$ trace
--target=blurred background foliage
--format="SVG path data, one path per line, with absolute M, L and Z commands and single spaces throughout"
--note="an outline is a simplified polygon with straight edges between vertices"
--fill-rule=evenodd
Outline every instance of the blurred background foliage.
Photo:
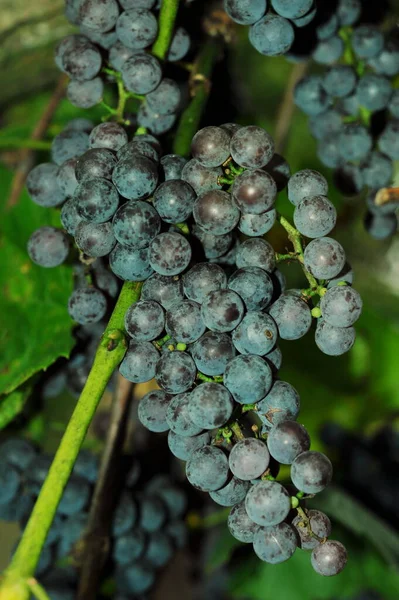
M 208 125 L 230 120 L 261 125 L 274 135 L 282 136 L 283 152 L 293 172 L 305 168 L 320 170 L 330 181 L 330 198 L 338 209 L 339 219 L 334 235 L 344 246 L 355 273 L 354 285 L 362 294 L 364 305 L 363 314 L 357 325 L 357 341 L 350 354 L 335 358 L 321 354 L 315 346 L 312 332 L 297 342 L 282 342 L 283 364 L 280 376 L 294 385 L 300 393 L 302 403 L 300 419 L 311 433 L 314 449 L 323 449 L 320 431 L 325 422 L 334 422 L 360 435 L 370 435 L 388 422 L 399 436 L 399 301 L 399 239 L 382 242 L 373 241 L 363 229 L 364 198 L 344 198 L 335 190 L 330 173 L 317 159 L 315 141 L 308 130 L 306 117 L 292 107 L 287 86 L 302 68 L 284 59 L 262 57 L 248 43 L 244 28 L 240 28 L 236 42 L 226 53 L 216 72 L 216 77 L 203 123 Z M 72 269 L 68 265 L 48 271 L 32 265 L 25 254 L 26 241 L 33 230 L 43 224 L 59 224 L 57 210 L 39 208 L 31 202 L 24 191 L 13 207 L 8 204 L 15 171 L 24 157 L 22 147 L 37 123 L 59 79 L 53 60 L 53 44 L 71 30 L 62 15 L 63 2 L 49 0 L 31 4 L 21 0 L 2 0 L 0 35 L 0 68 L 3 75 L 0 91 L 0 272 L 2 289 L 0 299 L 0 429 L 12 422 L 11 432 L 22 430 L 27 436 L 44 444 L 46 451 L 54 450 L 76 400 L 67 394 L 43 403 L 27 402 L 37 381 L 36 374 L 62 356 L 67 357 L 73 345 L 70 319 L 65 308 L 72 285 Z M 346 570 L 336 578 L 328 579 L 317 576 L 309 566 L 309 555 L 299 552 L 287 563 L 276 566 L 264 565 L 230 537 L 225 526 L 209 534 L 206 573 L 210 585 L 223 586 L 217 597 L 269 600 L 276 597 L 285 600 L 333 598 L 348 598 L 364 589 L 375 589 L 383 599 L 397 599 L 399 595 L 399 545 L 394 518 L 387 512 L 382 520 L 373 512 L 352 500 L 336 487 L 320 496 L 319 506 L 334 518 L 333 536 L 342 539 L 349 548 L 350 561 Z M 82 116 L 99 120 L 101 113 L 98 108 L 87 111 L 76 109 L 64 99 L 59 105 L 45 137 L 49 141 L 71 118 Z M 278 252 L 284 252 L 287 245 L 285 233 L 277 224 L 267 236 Z M 304 287 L 302 272 L 294 265 L 283 265 L 290 287 Z M 1 567 L 8 561 L 6 555 L 13 542 L 13 534 L 1 524 Z M 276 207 L 286 216 L 292 216 L 293 208 L 282 191 Z M 367 490 L 374 486 L 373 473 L 365 472 L 364 502 L 367 506 Z M 37 162 L 47 160 L 47 150 L 36 152 Z M 340 481 L 345 460 L 336 467 L 336 480 Z M 92 431 L 86 443 L 96 448 L 96 435 Z M 398 471 L 391 473 L 392 481 L 398 478 Z M 234 565 L 226 574 L 225 565 Z

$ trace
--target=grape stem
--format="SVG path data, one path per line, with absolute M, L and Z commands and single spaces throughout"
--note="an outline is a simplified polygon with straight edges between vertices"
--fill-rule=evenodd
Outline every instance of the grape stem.
M 29 578 L 27 582 L 28 587 L 32 595 L 38 600 L 51 600 L 49 596 L 45 590 L 39 583 L 35 578 Z
M 311 289 L 315 290 L 319 288 L 319 285 L 317 281 L 313 276 L 306 268 L 304 262 L 304 253 L 302 245 L 302 237 L 300 233 L 286 218 L 279 214 L 278 213 L 277 218 L 282 227 L 287 231 L 289 240 L 290 240 L 294 248 L 294 253 L 291 258 L 295 258 L 300 264 L 305 276 L 309 283 Z
M 102 72 L 110 76 L 114 79 L 117 86 L 118 94 L 118 100 L 117 107 L 113 108 L 103 101 L 99 104 L 109 113 L 101 120 L 106 121 L 112 118 L 117 122 L 127 126 L 130 125 L 130 121 L 126 120 L 124 116 L 126 103 L 130 99 L 136 99 L 141 102 L 145 97 L 128 91 L 125 89 L 121 73 L 112 69 L 107 68 L 103 68 Z
M 321 543 L 325 543 L 327 540 L 327 538 L 322 538 L 318 536 L 318 535 L 314 533 L 311 527 L 310 520 L 306 513 L 305 512 L 301 507 L 302 506 L 298 506 L 297 505 L 296 510 L 301 518 L 303 520 L 297 525 L 301 526 L 306 527 L 308 532 L 308 535 Z
M 47 151 L 51 149 L 51 143 L 50 141 L 31 139 L 17 139 L 4 137 L 0 137 L 0 148 L 20 149 L 39 150 L 43 150 Z
M 181 116 L 175 136 L 173 147 L 173 152 L 182 156 L 186 157 L 190 154 L 191 142 L 194 135 L 198 129 L 202 113 L 205 107 L 210 91 L 210 85 L 209 78 L 211 75 L 215 64 L 219 56 L 221 46 L 219 41 L 211 39 L 205 43 L 194 64 L 190 79 L 192 94 L 192 100 Z
M 112 374 L 123 358 L 127 348 L 127 341 L 124 329 L 124 317 L 128 307 L 139 300 L 142 286 L 142 282 L 125 282 L 95 355 L 93 364 L 83 390 L 68 424 L 27 524 L 10 564 L 6 570 L 0 588 L 0 600 L 27 600 L 29 596 L 28 580 L 33 577 L 44 544 L 59 503 L 90 424 Z
M 152 48 L 152 54 L 162 60 L 165 58 L 169 49 L 174 31 L 174 27 L 179 5 L 179 0 L 163 0 L 159 16 L 158 29 L 158 36 Z
M 230 428 L 234 435 L 237 440 L 240 441 L 245 439 L 245 436 L 242 431 L 237 421 L 235 421 L 230 424 Z

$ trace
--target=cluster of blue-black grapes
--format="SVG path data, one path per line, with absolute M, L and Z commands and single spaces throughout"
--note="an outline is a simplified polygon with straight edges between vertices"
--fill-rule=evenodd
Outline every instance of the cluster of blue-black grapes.
M 327 4 L 319 3 L 314 0 L 270 0 L 270 4 L 267 0 L 224 0 L 224 9 L 233 21 L 241 25 L 249 25 L 249 39 L 252 46 L 260 53 L 267 56 L 275 56 L 285 54 L 292 55 L 292 59 L 305 58 L 311 55 L 315 61 L 323 64 L 328 63 L 333 55 L 338 59 L 344 51 L 344 44 L 342 40 L 337 34 L 338 29 L 343 26 L 353 25 L 360 16 L 362 7 L 360 0 L 341 0 Z
M 188 480 L 224 503 L 237 504 L 230 520 L 232 529 L 237 519 L 248 529 L 246 541 L 255 541 L 255 551 L 264 561 L 279 562 L 288 558 L 298 545 L 316 543 L 312 562 L 317 571 L 326 575 L 341 571 L 347 558 L 340 542 L 324 542 L 327 520 L 317 514 L 312 532 L 310 517 L 296 530 L 289 521 L 291 494 L 277 482 L 268 480 L 270 460 L 292 465 L 292 480 L 297 490 L 311 495 L 326 487 L 331 477 L 331 464 L 323 454 L 310 451 L 307 431 L 295 421 L 299 410 L 299 396 L 289 384 L 276 379 L 282 361 L 277 338 L 295 340 L 306 334 L 317 317 L 315 342 L 325 354 L 338 355 L 348 351 L 356 339 L 353 325 L 363 308 L 359 294 L 351 287 L 352 275 L 341 244 L 327 236 L 335 226 L 336 211 L 327 197 L 328 185 L 321 173 L 305 169 L 291 176 L 288 163 L 274 152 L 274 141 L 263 128 L 230 124 L 202 128 L 192 139 L 192 160 L 173 155 L 160 156 L 160 145 L 151 135 L 136 136 L 129 143 L 123 128 L 110 122 L 96 126 L 88 135 L 76 121 L 54 140 L 52 156 L 56 164 L 38 165 L 28 177 L 28 188 L 33 200 L 43 205 L 62 204 L 61 221 L 87 259 L 109 255 L 110 270 L 122 280 L 144 281 L 140 301 L 128 308 L 124 325 L 131 340 L 119 372 L 134 384 L 155 379 L 161 389 L 149 393 L 139 404 L 139 418 L 151 431 L 170 431 L 168 441 L 173 454 L 187 461 Z M 310 240 L 304 251 L 304 266 L 317 280 L 320 303 L 312 308 L 301 290 L 284 290 L 284 279 L 276 267 L 275 249 L 262 237 L 276 222 L 275 202 L 279 191 L 287 187 L 289 200 L 295 205 L 294 222 L 299 232 Z M 240 440 L 229 453 L 211 441 L 211 430 L 226 428 L 242 405 L 261 418 L 263 437 Z M 27 246 L 32 260 L 44 266 L 57 266 L 67 257 L 68 245 L 64 231 L 43 227 L 33 234 Z M 105 294 L 87 282 L 73 292 L 68 308 L 73 319 L 82 325 L 102 320 L 106 310 Z M 309 542 L 297 541 L 298 532 L 311 537 Z M 56 203 L 54 189 L 59 190 Z
M 140 476 L 140 463 L 133 458 L 125 480 L 124 487 L 114 512 L 112 521 L 109 575 L 115 578 L 118 594 L 130 597 L 148 591 L 155 582 L 156 572 L 170 561 L 177 549 L 184 546 L 187 534 L 183 518 L 186 507 L 186 498 L 184 492 L 166 475 L 157 475 L 141 486 L 136 486 Z M 88 522 L 88 511 L 98 474 L 98 459 L 93 453 L 84 450 L 80 452 L 71 477 L 66 487 L 40 557 L 36 573 L 52 600 L 74 600 L 78 581 L 79 553 L 77 545 L 84 535 Z M 19 523 L 23 530 L 52 461 L 50 456 L 43 454 L 25 439 L 9 438 L 0 445 L 0 519 Z
M 99 103 L 103 99 L 104 79 L 109 76 L 103 71 L 103 67 L 120 72 L 126 90 L 134 95 L 145 96 L 137 115 L 138 124 L 158 134 L 168 131 L 173 125 L 182 103 L 180 86 L 172 79 L 163 76 L 164 67 L 158 58 L 146 51 L 156 40 L 158 32 L 158 22 L 155 10 L 156 0 L 104 0 L 100 2 L 93 0 L 66 0 L 66 16 L 70 22 L 80 26 L 80 33 L 67 36 L 57 45 L 55 53 L 55 61 L 59 69 L 71 78 L 67 90 L 68 99 L 74 105 L 81 108 L 88 108 Z M 184 58 L 190 47 L 190 38 L 184 27 L 177 27 L 166 58 L 170 62 L 177 62 Z
M 393 86 L 393 79 L 399 74 L 399 46 L 396 40 L 387 38 L 375 25 L 362 24 L 347 33 L 353 59 L 351 65 L 338 62 L 341 55 L 329 54 L 329 68 L 324 74 L 310 75 L 299 81 L 295 91 L 295 103 L 310 117 L 309 121 L 311 132 L 318 141 L 318 155 L 323 164 L 335 170 L 336 186 L 348 195 L 355 195 L 367 188 L 367 213 L 365 219 L 366 230 L 376 239 L 386 239 L 397 231 L 398 196 L 388 196 L 382 200 L 376 193 L 382 188 L 390 187 L 394 178 L 393 162 L 399 160 L 399 93 Z

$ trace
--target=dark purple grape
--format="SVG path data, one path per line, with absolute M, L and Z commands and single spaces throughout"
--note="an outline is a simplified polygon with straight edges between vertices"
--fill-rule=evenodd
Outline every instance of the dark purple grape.
M 297 515 L 292 522 L 292 526 L 295 528 L 299 535 L 300 541 L 300 547 L 305 550 L 312 550 L 321 543 L 317 538 L 327 538 L 331 533 L 331 523 L 328 517 L 320 511 L 313 509 L 306 511 L 306 515 L 309 520 L 309 524 L 305 523 L 301 515 Z M 312 536 L 314 533 L 316 537 Z
M 103 293 L 98 289 L 91 287 L 84 288 L 77 288 L 70 297 L 68 303 L 68 311 L 72 319 L 82 325 L 98 322 L 104 317 L 107 307 L 107 302 Z
M 225 372 L 226 366 L 230 360 L 234 357 L 236 352 L 229 335 L 222 333 L 208 332 L 190 346 L 190 352 L 196 365 L 197 369 L 206 375 L 221 375 Z
M 291 468 L 291 480 L 297 489 L 306 493 L 315 494 L 321 491 L 330 484 L 332 476 L 332 465 L 328 457 L 321 453 L 316 451 L 305 451 L 297 456 L 293 462 Z
M 259 439 L 251 438 L 240 440 L 240 441 L 234 445 L 229 455 L 229 467 L 233 474 L 238 478 L 245 481 L 250 481 L 259 477 L 265 472 L 269 464 L 270 456 L 265 442 Z
M 108 222 L 102 223 L 81 222 L 77 227 L 75 233 L 75 241 L 80 250 L 89 257 L 96 258 L 108 255 L 112 250 L 116 243 L 116 241 L 111 223 Z
M 153 206 L 147 202 L 141 201 L 128 201 L 116 211 L 112 223 L 114 234 L 117 240 L 126 247 L 133 249 L 139 249 L 149 246 L 151 242 L 159 232 L 161 227 L 161 221 L 157 212 Z
M 311 562 L 312 566 L 317 573 L 324 576 L 332 576 L 336 575 L 342 571 L 346 565 L 347 561 L 347 552 L 344 546 L 340 542 L 333 540 L 328 540 L 327 542 L 318 545 L 313 551 L 311 557 Z
M 198 263 L 183 275 L 183 281 L 184 293 L 189 299 L 202 304 L 207 294 L 227 287 L 227 277 L 223 269 L 219 266 L 215 264 L 205 263 Z
M 212 331 L 223 332 L 232 331 L 239 323 L 243 317 L 244 311 L 244 305 L 239 295 L 232 290 L 226 289 L 221 289 L 209 293 L 204 299 L 201 309 L 202 318 L 206 326 Z
M 216 190 L 212 190 L 199 195 L 194 205 L 193 215 L 196 222 L 205 232 L 217 235 L 222 235 L 231 232 L 236 226 L 240 217 L 240 213 L 237 207 L 232 203 L 230 195 L 224 191 Z
M 214 491 L 219 489 L 224 486 L 228 478 L 229 471 L 227 458 L 223 451 L 215 446 L 207 445 L 192 453 L 186 465 L 186 476 L 190 483 L 197 489 L 204 491 Z
M 70 245 L 68 237 L 62 230 L 51 227 L 45 226 L 34 231 L 30 237 L 27 245 L 27 249 L 29 256 L 34 263 L 47 268 L 56 267 L 63 263 L 66 259 L 69 253 Z
M 155 378 L 159 386 L 167 392 L 173 394 L 179 394 L 187 391 L 193 386 L 196 376 L 196 369 L 195 364 L 190 355 L 185 352 L 174 351 L 163 355 L 159 360 L 156 366 Z
M 260 214 L 264 213 L 272 208 L 277 196 L 277 187 L 275 182 L 271 175 L 265 171 L 260 169 L 249 170 L 249 168 L 235 179 L 231 192 L 232 198 L 241 213 Z
M 77 160 L 75 172 L 76 178 L 78 182 L 82 182 L 86 178 L 91 179 L 100 178 L 111 179 L 113 170 L 117 163 L 117 159 L 112 151 L 105 149 L 95 148 L 87 151 L 81 156 Z
M 222 165 L 230 155 L 230 150 L 229 146 L 230 142 L 230 137 L 228 133 L 220 127 L 208 126 L 198 131 L 192 139 L 191 150 L 193 158 L 198 160 L 203 167 L 216 167 Z

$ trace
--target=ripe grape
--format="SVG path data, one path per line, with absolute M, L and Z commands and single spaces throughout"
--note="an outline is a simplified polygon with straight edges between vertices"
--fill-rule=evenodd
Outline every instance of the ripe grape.
M 231 359 L 235 356 L 236 352 L 229 335 L 223 333 L 211 332 L 207 332 L 190 347 L 190 351 L 198 370 L 207 375 L 221 375 L 225 372 L 226 366 Z
M 121 73 L 123 81 L 127 90 L 136 94 L 146 95 L 156 89 L 160 83 L 162 78 L 162 70 L 159 62 L 157 58 L 149 54 L 141 53 L 136 53 L 122 64 Z
M 238 268 L 247 267 L 259 267 L 270 273 L 274 270 L 276 263 L 275 253 L 273 248 L 269 242 L 261 238 L 247 239 L 239 246 L 236 258 L 236 264 Z
M 166 420 L 171 430 L 172 431 L 179 436 L 186 437 L 191 437 L 201 433 L 204 428 L 200 425 L 196 424 L 191 417 L 191 409 L 190 411 L 192 393 L 186 392 L 174 396 L 168 406 L 166 414 Z
M 253 541 L 253 547 L 256 554 L 260 559 L 268 563 L 277 564 L 288 560 L 294 553 L 297 547 L 297 539 L 294 530 L 288 523 L 280 523 L 272 526 L 262 527 L 255 533 Z
M 92 129 L 89 138 L 89 144 L 91 148 L 106 148 L 110 150 L 117 151 L 123 147 L 124 145 L 128 143 L 128 135 L 120 124 L 113 122 L 106 122 L 98 125 Z
M 329 201 L 327 197 L 318 195 L 319 196 L 306 197 L 299 202 L 294 211 L 294 222 L 296 227 L 301 234 L 310 238 L 316 238 L 326 236 L 335 227 L 337 216 L 336 210 L 333 204 Z
M 228 362 L 224 376 L 224 384 L 228 389 L 238 403 L 243 404 L 258 402 L 265 396 L 271 387 L 272 383 L 272 372 L 267 362 L 258 356 L 252 355 L 240 355 Z M 251 381 L 251 385 L 247 384 Z
M 175 277 L 162 275 L 155 273 L 145 281 L 142 289 L 141 298 L 144 300 L 153 300 L 159 303 L 166 310 L 170 310 L 174 307 L 181 304 L 184 299 L 183 290 L 183 285 L 181 280 Z
M 197 194 L 201 194 L 213 190 L 221 189 L 218 183 L 218 178 L 223 176 L 223 170 L 219 167 L 214 168 L 204 167 L 197 159 L 191 159 L 184 165 L 181 176 L 183 180 L 190 184 Z
M 188 272 L 183 275 L 183 281 L 184 293 L 189 299 L 202 304 L 207 294 L 211 292 L 226 288 L 227 284 L 227 277 L 223 269 L 218 265 L 203 262 L 205 263 L 198 263 L 191 268 Z
M 149 259 L 151 267 L 159 274 L 171 276 L 181 274 L 189 264 L 191 257 L 191 248 L 189 243 L 185 237 L 177 233 L 161 233 L 152 240 L 149 250 Z
M 148 342 L 143 342 L 137 343 L 132 340 L 130 340 L 128 349 L 122 362 L 119 368 L 120 374 L 133 383 L 143 383 L 154 378 L 159 358 L 159 353 L 152 343 Z
M 112 250 L 116 243 L 116 240 L 113 231 L 112 226 L 109 222 L 103 223 L 98 223 L 82 222 L 76 227 L 75 236 L 75 242 L 82 252 L 90 257 L 96 258 L 108 255 Z
M 195 221 L 205 232 L 217 235 L 227 234 L 235 228 L 240 218 L 240 213 L 237 207 L 232 203 L 230 195 L 224 191 L 216 190 L 212 190 L 199 195 L 194 205 L 193 213 Z
M 191 393 L 188 406 L 189 415 L 194 424 L 203 429 L 213 429 L 217 427 L 221 427 L 230 420 L 233 410 L 233 401 L 229 392 L 223 385 L 210 382 L 206 382 L 196 387 Z
M 234 22 L 243 25 L 251 25 L 257 22 L 265 14 L 267 6 L 266 0 L 224 0 L 224 9 Z
M 207 431 L 195 436 L 187 436 L 187 437 L 178 435 L 171 430 L 168 432 L 168 446 L 173 455 L 182 460 L 188 461 L 193 452 L 209 444 L 210 440 L 210 433 Z
M 279 336 L 283 339 L 290 340 L 298 339 L 304 336 L 309 330 L 312 322 L 312 318 L 309 306 L 301 297 L 285 294 L 279 297 L 272 305 L 269 310 L 269 313 L 277 324 Z
M 245 543 L 249 543 L 253 542 L 254 536 L 259 529 L 259 526 L 250 519 L 245 507 L 245 501 L 241 501 L 232 508 L 228 517 L 227 524 L 230 532 L 233 537 L 238 540 Z
M 160 358 L 156 366 L 155 378 L 159 386 L 166 391 L 173 394 L 179 394 L 184 392 L 191 388 L 195 380 L 196 374 L 196 370 L 194 362 L 190 355 L 185 352 L 180 352 L 176 351 L 165 354 Z
M 279 524 L 286 518 L 291 508 L 291 502 L 289 494 L 281 484 L 273 481 L 262 481 L 252 486 L 248 492 L 245 501 L 245 506 L 249 517 L 257 524 L 263 526 L 270 526 Z
M 246 481 L 250 481 L 259 477 L 265 472 L 269 464 L 270 459 L 270 455 L 266 445 L 263 440 L 252 438 L 247 438 L 240 441 L 233 446 L 229 456 L 229 467 L 233 474 L 240 479 Z
M 230 155 L 230 147 L 229 149 L 230 138 L 229 134 L 222 128 L 213 126 L 209 126 L 199 130 L 193 137 L 191 145 L 191 152 L 194 159 L 198 160 L 201 165 L 205 167 L 216 167 L 222 165 Z
M 231 156 L 238 165 L 255 169 L 264 167 L 272 158 L 274 154 L 274 142 L 271 136 L 262 128 L 255 126 L 246 126 L 239 129 L 235 132 L 230 141 L 230 148 Z
M 125 198 L 132 200 L 139 200 L 148 198 L 155 190 L 158 182 L 158 172 L 157 167 L 152 160 L 144 156 L 138 155 L 127 159 L 121 158 L 113 170 L 112 177 L 113 182 L 120 194 Z
M 132 8 L 121 13 L 116 23 L 116 31 L 119 41 L 127 47 L 133 50 L 142 50 L 152 44 L 156 38 L 158 30 L 158 26 L 157 19 L 151 11 L 144 8 Z
M 30 258 L 34 263 L 44 267 L 49 268 L 58 266 L 64 262 L 68 255 L 70 247 L 68 238 L 62 230 L 52 227 L 44 226 L 33 232 L 28 241 L 27 250 Z
M 288 20 L 280 16 L 268 12 L 264 17 L 260 19 L 250 27 L 249 34 L 249 40 L 256 50 L 262 54 L 268 56 L 277 56 L 286 53 L 291 47 L 294 41 L 295 34 L 294 29 Z
M 304 260 L 306 268 L 318 279 L 331 279 L 337 276 L 345 265 L 345 253 L 341 245 L 334 239 L 327 237 L 313 239 L 306 247 L 304 253 Z
M 186 465 L 186 474 L 189 481 L 195 488 L 204 491 L 214 491 L 223 487 L 227 481 L 229 468 L 227 458 L 223 451 L 215 446 L 207 445 L 193 452 L 190 457 Z
M 328 457 L 321 453 L 316 451 L 305 451 L 296 457 L 291 466 L 291 480 L 298 490 L 311 494 L 315 494 L 323 490 L 330 483 L 332 476 L 332 466 Z
M 382 51 L 384 43 L 384 38 L 382 34 L 374 25 L 364 24 L 354 27 L 352 38 L 352 47 L 359 59 L 367 59 L 375 57 Z
M 332 576 L 336 575 L 342 571 L 346 565 L 347 561 L 347 553 L 345 547 L 340 542 L 333 540 L 328 540 L 327 542 L 318 545 L 313 551 L 311 557 L 311 563 L 315 571 L 319 574 L 325 576 Z
M 272 350 L 276 343 L 278 335 L 277 327 L 272 317 L 267 314 L 260 312 L 248 312 L 235 330 L 232 335 L 233 342 L 240 354 L 253 354 L 263 356 Z
M 126 330 L 130 337 L 135 341 L 151 341 L 157 338 L 163 332 L 165 321 L 165 316 L 162 307 L 156 302 L 152 300 L 141 300 L 131 305 L 126 312 L 124 322 Z
M 129 201 L 120 207 L 116 212 L 113 218 L 112 225 L 115 237 L 120 243 L 129 248 L 134 249 L 139 249 L 149 246 L 152 240 L 156 237 L 160 230 L 161 226 L 161 219 L 156 209 L 147 202 L 141 201 Z
M 86 178 L 80 182 L 74 193 L 73 198 L 78 212 L 80 216 L 90 222 L 97 223 L 103 223 L 111 218 L 117 210 L 119 203 L 119 196 L 115 187 L 111 182 L 104 178 L 99 177 L 95 179 L 90 179 Z
M 276 380 L 268 393 L 261 401 L 257 403 L 257 410 L 259 415 L 264 417 L 269 426 L 275 426 L 287 420 L 295 420 L 299 414 L 300 404 L 300 398 L 298 393 L 292 385 L 284 381 Z
M 135 281 L 145 281 L 153 272 L 149 262 L 149 249 L 147 248 L 138 249 L 133 250 L 117 243 L 109 256 L 111 270 L 120 278 L 124 280 Z
M 337 327 L 329 324 L 323 319 L 318 319 L 315 336 L 315 342 L 319 349 L 324 353 L 331 356 L 339 356 L 349 351 L 352 347 L 355 341 L 356 334 L 354 327 Z
M 261 169 L 245 170 L 242 174 L 237 176 L 234 181 L 231 192 L 231 197 L 236 205 L 242 213 L 261 214 L 272 208 L 277 196 L 277 186 L 271 175 L 264 170 Z
M 100 321 L 105 315 L 107 307 L 107 302 L 105 296 L 100 290 L 90 287 L 84 288 L 77 288 L 70 297 L 68 303 L 68 311 L 72 319 L 83 325 Z
M 26 182 L 27 189 L 30 196 L 33 201 L 40 206 L 47 207 L 59 206 L 65 199 L 65 192 L 58 186 L 57 178 L 58 166 L 51 163 L 43 163 L 34 167 L 29 173 Z
M 244 313 L 244 305 L 239 295 L 231 289 L 221 289 L 208 293 L 204 300 L 201 309 L 202 318 L 205 324 L 210 330 L 220 332 L 225 332 L 233 330 L 240 322 Z
M 300 548 L 307 550 L 311 550 L 320 544 L 320 540 L 311 535 L 311 532 L 320 538 L 327 538 L 331 533 L 331 523 L 328 517 L 320 511 L 311 508 L 306 515 L 309 520 L 310 532 L 301 515 L 297 515 L 292 521 L 292 525 L 298 533 L 300 538 Z
M 326 294 L 321 298 L 320 307 L 324 321 L 330 325 L 337 327 L 348 327 L 354 324 L 361 314 L 362 308 L 362 301 L 359 293 L 350 286 L 335 286 L 328 290 Z
M 153 197 L 153 203 L 154 207 L 163 221 L 169 223 L 177 223 L 182 222 L 189 218 L 193 210 L 194 203 L 196 199 L 196 195 L 192 187 L 187 182 L 178 179 L 165 181 L 156 190 Z
M 269 432 L 267 440 L 267 445 L 271 456 L 281 464 L 291 464 L 299 454 L 308 450 L 310 446 L 310 438 L 307 429 L 295 421 L 283 421 L 274 426 Z
M 112 177 L 113 170 L 117 162 L 117 160 L 113 152 L 106 149 L 96 148 L 87 150 L 84 154 L 77 159 L 75 173 L 77 181 L 81 182 L 85 179 L 95 179 L 99 177 L 107 179 L 111 179 Z
M 222 506 L 233 506 L 243 501 L 250 486 L 249 481 L 244 481 L 234 476 L 233 476 L 227 484 L 219 490 L 210 492 L 209 495 L 216 503 Z

